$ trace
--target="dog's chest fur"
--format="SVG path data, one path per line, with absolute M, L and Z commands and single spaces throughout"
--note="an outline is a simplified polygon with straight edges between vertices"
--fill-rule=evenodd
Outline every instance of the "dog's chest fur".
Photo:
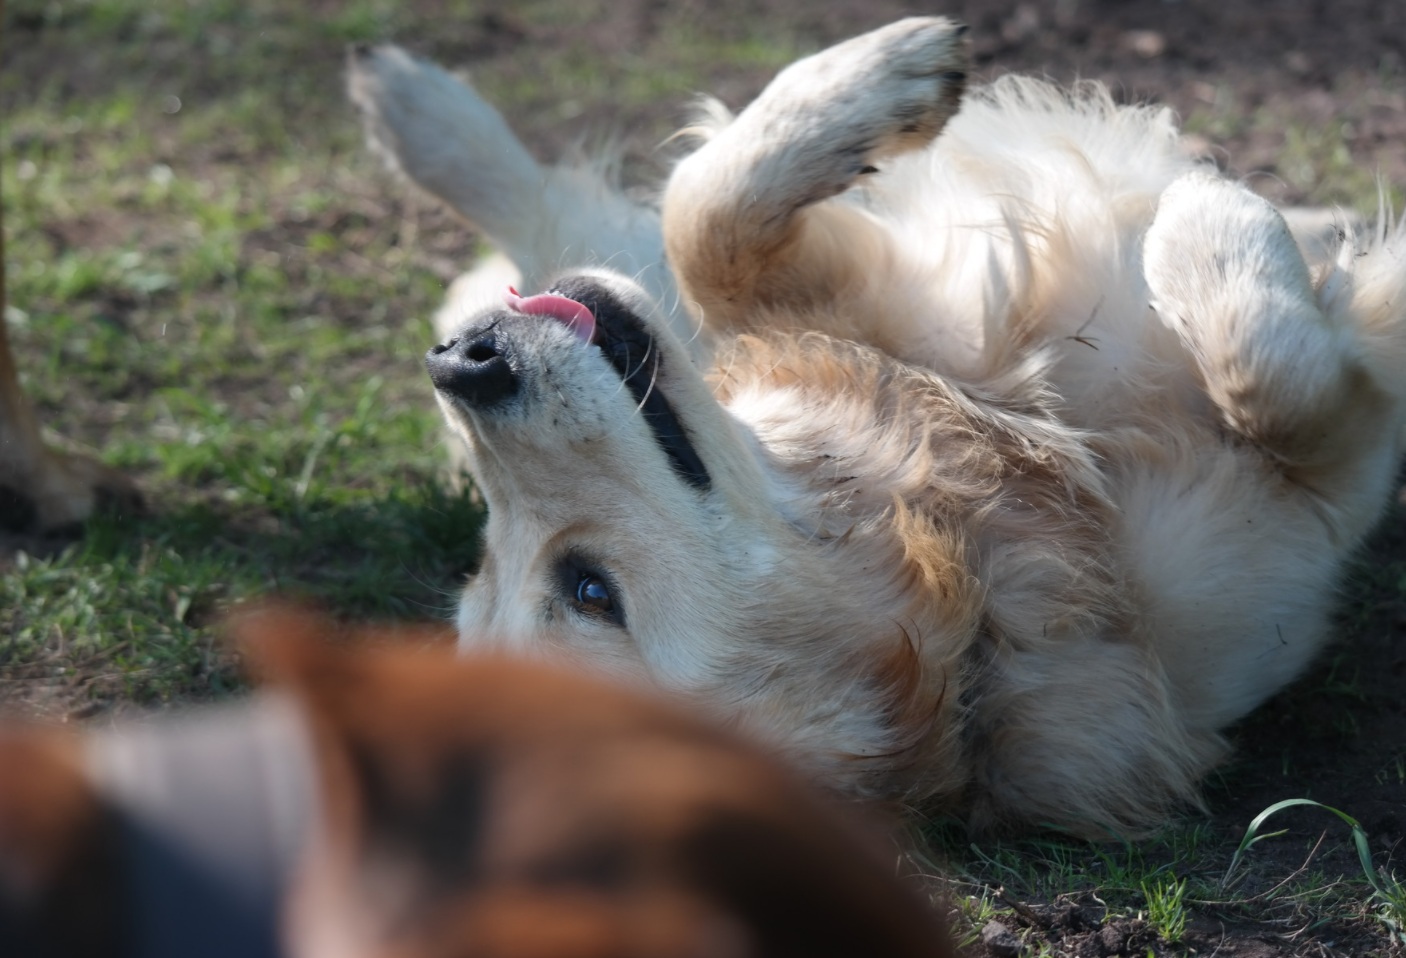
M 898 535 L 908 562 L 927 567 L 926 578 L 968 579 L 982 583 L 983 599 L 973 626 L 1012 641 L 1062 628 L 1068 619 L 1127 615 L 1116 596 L 1109 558 L 1108 502 L 1098 462 L 1079 434 L 1058 421 L 1038 388 L 988 395 L 855 344 L 812 334 L 804 337 L 743 337 L 721 356 L 715 381 L 720 400 L 760 439 L 776 497 L 789 521 L 810 538 L 839 542 L 881 535 Z M 959 591 L 955 584 L 936 593 Z

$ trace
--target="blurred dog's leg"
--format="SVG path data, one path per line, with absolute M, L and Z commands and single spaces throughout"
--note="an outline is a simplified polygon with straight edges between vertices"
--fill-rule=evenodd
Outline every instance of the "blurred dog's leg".
M 140 500 L 134 486 L 124 476 L 88 457 L 58 452 L 44 444 L 36 417 L 21 389 L 14 360 L 9 348 L 4 308 L 6 302 L 3 239 L 0 232 L 0 531 L 60 531 L 83 521 L 102 503 L 136 508 Z

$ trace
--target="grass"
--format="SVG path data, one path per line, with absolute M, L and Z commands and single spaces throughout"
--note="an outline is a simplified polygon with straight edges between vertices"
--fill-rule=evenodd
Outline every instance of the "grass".
M 238 684 L 211 625 L 229 605 L 272 592 L 312 596 L 346 616 L 436 619 L 447 614 L 456 582 L 474 561 L 481 511 L 472 495 L 442 482 L 439 422 L 418 359 L 433 339 L 427 318 L 442 294 L 445 279 L 412 253 L 414 232 L 441 223 L 412 199 L 400 198 L 362 153 L 353 117 L 336 97 L 342 43 L 393 27 L 395 4 L 350 4 L 316 30 L 310 13 L 282 13 L 274 4 L 94 3 L 7 5 L 3 164 L 10 334 L 28 392 L 47 424 L 138 478 L 150 503 L 149 515 L 95 519 L 79 542 L 47 557 L 18 555 L 0 577 L 0 680 L 12 695 L 44 685 L 59 706 L 80 711 L 112 701 L 154 702 L 225 694 Z M 475 247 L 465 232 L 457 229 L 438 252 L 467 262 Z M 83 63 L 90 74 L 51 69 L 62 62 Z
M 1365 125 L 1382 90 L 1363 87 L 1361 78 L 1346 74 L 1338 81 L 1343 88 L 1335 103 L 1340 109 L 1327 123 L 1296 112 L 1295 104 L 1274 99 L 1256 109 L 1248 109 L 1229 85 L 1208 86 L 1206 100 L 1186 115 L 1182 127 L 1187 133 L 1202 137 L 1233 174 L 1246 175 L 1249 181 L 1270 196 L 1296 205 L 1337 206 L 1363 214 L 1371 221 L 1379 210 L 1379 197 L 1389 209 L 1400 209 L 1406 200 L 1403 183 L 1381 180 L 1372 158 L 1354 155 L 1348 144 L 1357 128 Z M 1244 152 L 1229 156 L 1218 146 L 1231 138 L 1248 144 Z M 1399 86 L 1399 78 L 1382 76 L 1380 89 L 1389 91 Z
M 1348 838 L 1295 828 L 1273 833 L 1260 832 L 1261 824 L 1281 808 L 1272 806 L 1254 821 L 1237 846 L 1234 823 L 1180 822 L 1139 843 L 1101 845 L 1046 837 L 974 843 L 959 830 L 939 830 L 926 836 L 937 857 L 928 864 L 934 883 L 949 906 L 950 919 L 962 947 L 973 945 L 991 920 L 1026 931 L 1027 945 L 1037 951 L 1064 940 L 1092 931 L 1111 930 L 1129 953 L 1179 954 L 1194 923 L 1204 937 L 1211 928 L 1246 927 L 1288 939 L 1321 937 L 1355 941 L 1366 954 L 1392 954 L 1403 945 L 1403 884 L 1367 855 L 1356 874 L 1340 866 L 1352 852 L 1363 853 L 1361 826 Z M 1281 847 L 1263 860 L 1244 854 L 1258 839 L 1278 841 Z
M 1162 940 L 1172 945 L 1179 944 L 1185 932 L 1187 921 L 1187 909 L 1184 901 L 1187 888 L 1187 879 L 1176 880 L 1173 876 L 1143 882 L 1141 886 L 1145 902 L 1147 921 Z
M 797 45 L 728 23 L 698 30 L 699 11 L 670 13 L 676 25 L 646 45 L 605 61 L 580 44 L 541 60 L 510 55 L 518 33 L 576 32 L 610 12 L 608 3 L 529 0 L 504 13 L 470 2 L 406 4 L 369 0 L 317 5 L 173 0 L 12 0 L 5 8 L 0 189 L 5 205 L 9 332 L 26 391 L 52 430 L 134 476 L 147 494 L 149 515 L 97 519 L 81 541 L 56 554 L 21 555 L 0 568 L 0 691 L 41 711 L 91 711 L 113 702 L 159 702 L 224 694 L 239 685 L 212 627 L 222 609 L 272 591 L 312 596 L 346 617 L 444 618 L 463 572 L 474 564 L 481 513 L 472 494 L 445 483 L 439 418 L 420 358 L 434 339 L 428 320 L 450 277 L 473 260 L 480 246 L 468 230 L 385 176 L 363 148 L 356 119 L 340 92 L 345 44 L 402 36 L 453 63 L 471 60 L 483 42 L 508 50 L 480 82 L 509 112 L 538 117 L 550 147 L 563 110 L 583 121 L 643 112 L 636 138 L 655 143 L 675 127 L 688 98 L 718 72 L 773 69 L 795 56 Z M 463 24 L 464 46 L 446 38 L 444 20 Z
M 0 697 L 34 711 L 85 716 L 119 702 L 144 705 L 231 695 L 241 683 L 214 624 L 229 607 L 272 592 L 313 597 L 346 618 L 441 619 L 475 554 L 481 511 L 473 494 L 445 482 L 439 423 L 419 358 L 433 339 L 428 319 L 452 273 L 473 260 L 478 241 L 441 211 L 388 181 L 362 150 L 356 124 L 339 91 L 344 43 L 400 37 L 453 64 L 489 58 L 475 78 L 544 153 L 629 117 L 629 141 L 644 154 L 676 125 L 688 96 L 743 74 L 757 80 L 814 44 L 785 19 L 737 23 L 683 3 L 663 9 L 661 28 L 604 56 L 572 37 L 612 12 L 606 1 L 526 0 L 509 8 L 464 0 L 279 4 L 269 0 L 9 0 L 6 10 L 0 153 L 10 305 L 5 316 L 29 394 L 52 429 L 136 477 L 150 502 L 146 515 L 96 518 L 76 543 L 14 552 L 0 563 Z M 1401 940 L 1406 893 L 1379 849 L 1359 864 L 1351 835 L 1323 836 L 1297 819 L 1288 832 L 1240 846 L 1245 822 L 1195 819 L 1133 844 L 1094 845 L 1055 838 L 973 844 L 960 828 L 934 827 L 929 835 L 959 936 L 971 944 L 991 919 L 1021 930 L 1032 953 L 1055 953 L 1071 907 L 1088 923 L 1122 929 L 1129 953 L 1173 953 L 1198 920 L 1245 923 L 1274 932 L 1377 929 L 1377 942 Z M 1217 140 L 1283 127 L 1281 176 L 1323 201 L 1375 208 L 1376 188 L 1332 134 L 1277 115 L 1239 115 L 1232 100 L 1191 118 L 1190 126 Z M 1349 736 L 1362 700 L 1350 662 L 1340 661 L 1321 678 L 1329 719 L 1304 733 Z M 1346 629 L 1363 629 L 1381 595 L 1406 597 L 1406 563 L 1363 567 L 1347 607 Z M 1374 773 L 1382 784 L 1406 782 L 1406 754 L 1385 749 Z M 1287 757 L 1275 788 L 1298 794 L 1297 772 Z M 553 49 L 550 57 L 522 56 L 529 43 Z
M 1282 810 L 1296 806 L 1306 806 L 1324 811 L 1337 818 L 1349 828 L 1353 846 L 1357 854 L 1364 879 L 1372 891 L 1367 907 L 1397 941 L 1406 946 L 1406 886 L 1391 873 L 1374 863 L 1366 830 L 1356 818 L 1338 809 L 1309 799 L 1296 798 L 1283 800 L 1265 809 L 1251 821 L 1227 868 L 1226 874 L 1221 883 L 1223 888 L 1232 882 L 1247 850 L 1255 843 L 1283 832 L 1267 833 L 1260 831 L 1267 820 Z

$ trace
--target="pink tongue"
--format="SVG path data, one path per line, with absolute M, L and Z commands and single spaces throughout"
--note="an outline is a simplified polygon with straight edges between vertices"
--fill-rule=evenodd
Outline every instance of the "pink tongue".
M 596 325 L 594 316 L 585 305 L 560 295 L 550 293 L 540 294 L 524 298 L 513 287 L 508 287 L 504 300 L 508 307 L 523 314 L 544 316 L 560 321 L 569 328 L 585 343 L 591 343 L 595 337 Z

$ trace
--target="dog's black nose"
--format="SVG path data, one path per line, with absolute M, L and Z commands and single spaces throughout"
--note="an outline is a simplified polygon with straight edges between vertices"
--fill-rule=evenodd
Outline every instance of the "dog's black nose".
M 493 326 L 477 332 L 470 332 L 433 347 L 426 353 L 426 368 L 435 387 L 472 405 L 490 405 L 514 395 L 518 387 L 518 379 L 510 363 L 506 344 Z

